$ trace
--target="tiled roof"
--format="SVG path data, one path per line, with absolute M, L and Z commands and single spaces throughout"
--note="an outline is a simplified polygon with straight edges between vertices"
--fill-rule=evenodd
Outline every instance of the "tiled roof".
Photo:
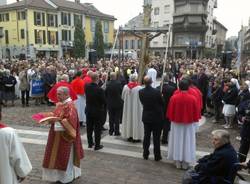
M 101 12 L 95 7 L 92 4 L 88 3 L 77 3 L 73 1 L 63 0 L 48 0 L 50 1 L 57 6 L 59 10 L 70 11 L 75 11 L 80 12 L 89 16 L 104 18 L 111 20 L 116 20 L 116 18 L 115 17 L 111 15 L 105 14 Z M 42 9 L 56 10 L 57 9 L 44 0 L 27 0 L 27 2 L 25 6 L 25 0 L 21 0 L 21 1 L 6 5 L 2 6 L 0 6 L 0 10 L 7 10 L 23 8 L 26 6 L 31 7 Z
M 16 2 L 11 4 L 0 6 L 0 10 L 5 10 L 16 9 L 23 8 L 27 5 L 29 7 L 33 7 L 41 9 L 47 9 L 54 10 L 56 9 L 43 0 L 27 0 L 26 5 L 25 4 L 25 0 L 21 0 L 23 1 Z
M 105 14 L 101 12 L 94 6 L 90 3 L 81 3 L 82 7 L 83 6 L 85 10 L 85 14 L 90 15 L 88 16 L 93 16 L 97 17 L 106 18 L 113 20 L 117 20 L 116 19 L 115 17 L 111 15 Z
M 68 9 L 73 10 L 74 10 L 82 12 L 84 11 L 84 8 L 79 4 L 73 1 L 63 0 L 49 0 L 52 2 L 56 5 L 57 5 L 59 9 L 60 9 L 60 8 L 64 10 L 70 10 Z

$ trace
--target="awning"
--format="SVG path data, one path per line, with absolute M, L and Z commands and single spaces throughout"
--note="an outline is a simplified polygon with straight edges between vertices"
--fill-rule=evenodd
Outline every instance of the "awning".
M 189 16 L 188 18 L 188 22 L 191 23 L 202 23 L 202 17 L 198 16 Z
M 183 23 L 184 22 L 184 18 L 186 17 L 181 16 L 183 17 L 174 17 L 174 23 Z

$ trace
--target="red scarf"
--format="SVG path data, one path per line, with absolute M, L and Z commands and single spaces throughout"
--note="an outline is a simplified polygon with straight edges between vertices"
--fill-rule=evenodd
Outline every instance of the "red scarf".
M 129 82 L 128 85 L 129 88 L 132 89 L 138 86 L 139 85 L 138 82 Z
M 0 123 L 0 129 L 3 128 L 8 127 L 4 124 Z

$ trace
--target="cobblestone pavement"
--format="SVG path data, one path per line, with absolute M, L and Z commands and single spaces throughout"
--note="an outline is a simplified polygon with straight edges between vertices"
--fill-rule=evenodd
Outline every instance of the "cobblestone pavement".
M 85 157 L 81 164 L 82 172 L 82 177 L 74 182 L 74 184 L 137 184 L 164 184 L 169 183 L 174 184 L 180 183 L 180 179 L 182 175 L 183 171 L 175 169 L 172 165 L 164 163 L 154 161 L 150 160 L 146 161 L 141 159 L 129 158 L 131 157 L 113 155 L 97 152 L 85 151 Z M 44 184 L 48 182 L 41 182 L 41 175 L 42 171 L 41 167 L 41 163 L 44 151 L 44 146 L 39 146 L 31 144 L 25 144 L 25 147 L 31 160 L 33 167 L 31 174 L 27 178 L 24 184 Z
M 107 132 L 103 134 L 103 138 L 104 150 L 97 152 L 87 149 L 86 148 L 86 139 L 85 128 L 81 129 L 85 152 L 85 157 L 82 163 L 82 177 L 74 182 L 74 184 L 82 183 L 93 184 L 107 184 L 105 183 L 120 184 L 151 184 L 153 183 L 158 184 L 165 183 L 174 184 L 181 183 L 181 178 L 183 174 L 183 171 L 175 169 L 173 165 L 168 162 L 166 158 L 167 152 L 166 146 L 162 146 L 163 161 L 159 162 L 153 161 L 152 156 L 149 161 L 142 160 L 142 143 L 132 144 L 133 143 L 128 143 L 120 138 L 110 137 Z M 32 105 L 23 109 L 17 100 L 16 107 L 8 107 L 3 109 L 3 122 L 17 129 L 18 132 L 24 144 L 33 166 L 33 170 L 24 183 L 28 184 L 48 183 L 41 181 L 42 168 L 41 166 L 44 153 L 44 147 L 46 143 L 48 127 L 36 125 L 31 119 L 32 114 L 39 112 L 49 111 L 54 108 L 45 106 L 47 105 L 37 106 Z M 215 124 L 211 123 L 211 119 L 207 119 L 206 123 L 202 126 L 197 134 L 197 155 L 198 157 L 213 150 L 210 139 L 212 130 L 218 129 L 222 128 L 221 124 Z M 239 130 L 236 126 L 236 128 L 229 130 L 232 138 L 232 143 L 238 150 L 239 142 L 234 138 L 239 135 Z

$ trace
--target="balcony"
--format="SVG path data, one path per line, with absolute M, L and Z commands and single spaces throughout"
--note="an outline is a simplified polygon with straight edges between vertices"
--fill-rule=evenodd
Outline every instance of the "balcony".
M 184 9 L 186 10 L 179 12 L 175 12 L 173 16 L 176 17 L 174 16 L 189 15 L 203 15 L 207 17 L 208 13 L 208 11 L 206 10 L 192 11 L 188 9 Z

